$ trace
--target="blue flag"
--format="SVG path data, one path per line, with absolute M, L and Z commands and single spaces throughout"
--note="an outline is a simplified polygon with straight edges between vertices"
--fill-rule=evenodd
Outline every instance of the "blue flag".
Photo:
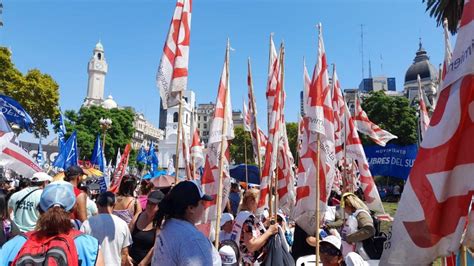
M 61 168 L 65 170 L 69 168 L 70 166 L 74 165 L 78 165 L 77 139 L 76 132 L 77 131 L 74 131 L 62 148 L 59 153 L 54 162 L 53 165 L 55 167 Z
M 66 129 L 64 122 L 64 121 L 61 111 L 60 114 L 59 120 L 59 124 L 58 141 L 60 151 L 62 147 L 65 143 L 65 139 Z
M 146 164 L 147 162 L 147 155 L 143 145 L 141 145 L 140 149 L 136 158 L 136 162 L 138 163 L 142 163 Z
M 98 134 L 96 139 L 92 155 L 91 162 L 94 166 L 98 166 L 100 171 L 104 173 L 105 171 L 105 165 L 103 152 L 101 143 L 100 134 Z
M 39 140 L 38 151 L 36 160 L 38 165 L 41 167 L 43 167 L 44 163 L 43 158 L 43 153 L 41 141 L 41 137 Z
M 154 147 L 154 145 L 152 141 L 150 144 L 150 147 L 148 151 L 147 158 L 147 165 L 150 165 L 151 167 L 151 172 L 156 171 L 158 167 L 158 159 L 155 152 Z
M 0 105 L 1 111 L 7 120 L 9 122 L 14 123 L 31 133 L 32 129 L 33 122 L 30 116 L 17 101 L 9 97 L 4 95 L 0 95 Z

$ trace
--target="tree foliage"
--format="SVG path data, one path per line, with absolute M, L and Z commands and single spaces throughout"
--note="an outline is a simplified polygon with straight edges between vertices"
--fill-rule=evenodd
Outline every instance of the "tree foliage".
M 67 130 L 67 138 L 75 129 L 77 133 L 78 148 L 80 151 L 80 159 L 89 160 L 92 154 L 95 140 L 98 133 L 102 134 L 102 130 L 99 122 L 100 118 L 108 118 L 112 120 L 112 124 L 106 133 L 105 148 L 104 150 L 107 161 L 111 160 L 115 161 L 116 153 L 119 147 L 122 152 L 126 144 L 130 143 L 135 130 L 133 126 L 134 117 L 134 113 L 130 108 L 120 109 L 112 109 L 108 110 L 98 106 L 94 106 L 90 107 L 83 107 L 77 112 L 68 109 L 65 113 L 65 123 Z M 132 165 L 135 160 L 136 153 L 131 153 L 129 161 Z
M 415 108 L 410 106 L 407 98 L 403 97 L 399 97 L 387 96 L 383 91 L 370 93 L 369 97 L 365 98 L 362 104 L 363 109 L 365 110 L 370 120 L 378 125 L 382 128 L 399 137 L 396 139 L 389 142 L 391 143 L 405 145 L 415 144 L 417 141 L 417 113 Z M 358 134 L 362 137 L 364 144 L 374 144 L 367 137 L 362 134 Z
M 448 28 L 452 34 L 456 33 L 459 20 L 460 20 L 462 15 L 464 4 L 464 0 L 422 0 L 427 3 L 426 11 L 429 12 L 430 16 L 435 18 L 438 26 L 443 25 L 444 18 L 447 18 L 448 22 Z
M 230 157 L 232 161 L 236 164 L 240 164 L 244 163 L 251 164 L 256 164 L 254 159 L 252 143 L 251 139 L 250 132 L 246 132 L 242 126 L 237 126 L 234 128 L 234 132 L 235 138 L 231 141 L 230 150 Z M 245 147 L 247 152 L 247 159 L 245 162 Z
M 286 126 L 288 141 L 290 148 L 292 154 L 296 164 L 298 156 L 297 155 L 296 148 L 297 150 L 298 127 L 298 123 L 292 122 L 288 123 L 286 123 Z
M 59 115 L 59 86 L 50 75 L 42 73 L 37 69 L 30 70 L 24 75 L 17 69 L 11 60 L 11 53 L 6 47 L 0 47 L 0 93 L 11 97 L 20 103 L 29 114 L 33 121 L 33 132 L 37 137 L 40 136 L 46 137 L 49 133 L 47 120 L 49 119 L 53 121 L 57 120 Z

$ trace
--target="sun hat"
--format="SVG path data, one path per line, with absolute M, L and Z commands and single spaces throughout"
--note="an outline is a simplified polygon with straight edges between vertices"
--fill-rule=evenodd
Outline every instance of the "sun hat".
M 221 258 L 222 265 L 235 265 L 237 262 L 236 254 L 234 250 L 231 246 L 227 245 L 223 245 L 219 250 L 219 254 Z
M 229 213 L 223 213 L 221 217 L 220 224 L 221 227 L 226 223 L 230 221 L 233 221 L 234 219 L 233 215 Z
M 51 176 L 44 172 L 37 172 L 35 173 L 34 173 L 31 179 L 32 182 L 42 182 L 49 181 L 49 182 L 53 181 L 53 178 Z
M 334 247 L 339 250 L 341 250 L 341 247 L 342 243 L 340 238 L 336 236 L 332 235 L 330 235 L 322 239 L 320 242 L 321 243 L 328 243 Z
M 61 207 L 67 211 L 70 211 L 74 206 L 76 202 L 76 198 L 73 191 L 73 187 L 70 183 L 63 181 L 58 181 L 47 185 L 44 189 L 41 195 L 40 200 L 39 207 L 40 205 L 41 210 L 46 211 L 52 207 L 58 206 Z

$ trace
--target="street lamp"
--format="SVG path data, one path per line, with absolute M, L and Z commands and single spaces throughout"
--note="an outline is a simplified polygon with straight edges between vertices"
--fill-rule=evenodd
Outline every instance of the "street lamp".
M 112 120 L 108 118 L 100 118 L 99 122 L 102 130 L 103 139 L 102 146 L 102 151 L 104 154 L 105 142 L 106 132 L 112 125 Z

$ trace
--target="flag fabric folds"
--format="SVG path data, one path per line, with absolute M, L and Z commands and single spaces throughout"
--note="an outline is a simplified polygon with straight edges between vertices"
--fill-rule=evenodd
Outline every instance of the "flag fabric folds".
M 474 32 L 474 1 L 464 1 L 463 15 L 460 21 L 456 44 L 452 57 L 452 62 L 460 62 L 456 69 L 449 64 L 437 105 L 432 116 L 429 129 L 419 147 L 418 153 L 402 195 L 389 238 L 385 244 L 385 248 L 379 265 L 425 265 L 430 264 L 438 257 L 448 256 L 452 253 L 456 253 L 459 249 L 474 190 L 474 156 L 473 152 L 474 148 L 474 122 L 472 110 L 474 103 L 474 59 L 470 53 L 466 54 L 466 46 L 471 49 Z M 474 226 L 471 222 L 467 224 L 467 232 Z M 467 247 L 473 248 L 469 240 Z
M 60 111 L 59 118 L 59 124 L 58 139 L 58 143 L 59 149 L 60 151 L 65 142 L 66 127 L 65 126 L 63 117 L 61 112 Z
M 398 137 L 389 132 L 382 129 L 377 125 L 371 121 L 369 119 L 367 115 L 361 106 L 359 97 L 357 95 L 355 98 L 355 110 L 354 121 L 356 125 L 357 130 L 362 133 L 370 137 L 372 141 L 381 146 L 386 146 L 387 142 Z
M 420 76 L 418 74 L 417 78 L 418 84 L 418 91 L 419 111 L 419 116 L 420 134 L 422 138 L 428 128 L 430 120 L 429 116 L 425 102 L 425 94 L 423 90 L 422 89 Z
M 152 142 L 151 141 L 146 158 L 147 162 L 147 165 L 150 165 L 150 172 L 153 172 L 157 170 L 159 161 L 154 148 L 154 143 Z
M 213 121 L 211 126 L 204 171 L 201 181 L 204 193 L 212 196 L 214 200 L 206 202 L 203 223 L 208 223 L 217 219 L 217 199 L 220 175 L 222 171 L 222 190 L 221 210 L 223 211 L 226 205 L 230 188 L 229 161 L 230 160 L 229 141 L 234 138 L 234 134 L 232 116 L 232 108 L 230 99 L 229 64 L 229 55 L 230 45 L 228 41 L 225 57 L 224 64 L 219 84 Z
M 103 192 L 107 191 L 107 182 L 105 181 L 106 177 L 104 176 L 108 173 L 106 173 L 106 164 L 101 141 L 100 134 L 98 134 L 95 142 L 91 160 L 90 159 L 91 164 L 99 168 L 99 170 L 103 173 L 103 177 L 99 177 L 98 182 L 100 186 L 100 191 Z
M 75 130 L 68 139 L 58 155 L 53 163 L 53 166 L 56 167 L 61 168 L 65 170 L 74 165 L 78 165 L 78 161 L 77 140 L 77 134 Z
M 119 191 L 119 188 L 123 177 L 127 169 L 131 147 L 131 145 L 127 144 L 122 155 L 121 154 L 120 160 L 113 174 L 113 176 L 110 182 L 110 186 L 109 191 L 116 193 Z
M 5 95 L 0 95 L 0 104 L 1 110 L 7 121 L 16 124 L 20 127 L 31 133 L 32 131 L 33 122 L 30 116 L 18 102 L 12 98 Z
M 192 0 L 178 0 L 176 6 L 168 33 L 166 42 L 164 46 L 163 53 L 158 70 L 156 80 L 158 88 L 159 86 L 162 103 L 164 109 L 177 105 L 179 102 L 179 92 L 186 90 L 187 86 L 189 53 L 192 4 Z
M 41 139 L 40 137 L 38 147 L 38 151 L 36 161 L 38 165 L 38 166 L 43 167 L 44 163 L 43 152 L 41 140 Z
M 203 148 L 199 135 L 199 131 L 197 127 L 196 127 L 193 134 L 191 147 L 190 148 L 190 153 L 192 165 L 192 169 L 193 179 L 196 179 L 196 171 L 201 168 L 204 167 L 204 159 Z
M 141 163 L 146 164 L 147 162 L 147 155 L 144 147 L 143 144 L 142 144 L 139 150 L 137 155 L 136 160 L 137 163 Z

